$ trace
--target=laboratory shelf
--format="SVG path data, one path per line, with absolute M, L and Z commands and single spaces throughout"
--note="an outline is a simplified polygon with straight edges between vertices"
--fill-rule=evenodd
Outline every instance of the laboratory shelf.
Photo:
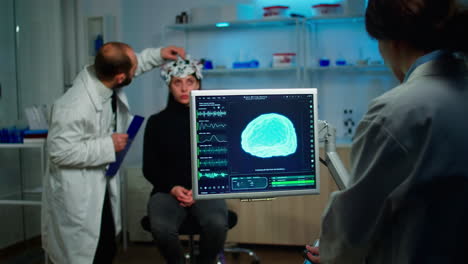
M 388 68 L 384 65 L 347 65 L 343 66 L 330 66 L 322 67 L 318 66 L 312 67 L 307 67 L 307 71 L 314 72 L 364 72 L 368 73 L 373 72 L 390 72 Z
M 35 206 L 41 206 L 42 202 L 41 201 L 23 200 L 0 200 L 0 205 L 18 205 Z
M 204 70 L 203 73 L 205 75 L 220 75 L 226 74 L 247 73 L 258 73 L 279 72 L 285 72 L 298 70 L 300 68 L 294 67 L 280 67 L 276 68 L 249 68 L 229 69 L 220 69 Z
M 28 194 L 42 194 L 43 188 L 41 187 L 37 187 L 35 188 L 25 189 L 24 188 L 23 193 Z
M 244 28 L 267 27 L 273 27 L 293 25 L 299 24 L 300 20 L 296 18 L 270 18 L 268 19 L 245 20 L 231 21 L 222 21 L 204 24 L 175 24 L 167 26 L 167 29 L 174 30 L 183 30 L 187 31 L 194 30 L 205 30 L 233 28 Z M 224 26 L 219 26 L 222 22 Z
M 226 21 L 221 21 L 209 23 L 199 24 L 174 24 L 166 26 L 169 30 L 208 30 L 212 29 L 233 28 L 243 28 L 266 27 L 273 27 L 282 26 L 295 25 L 303 21 L 310 23 L 332 23 L 355 22 L 363 22 L 365 17 L 359 16 L 324 16 L 322 17 L 296 18 L 272 18 L 262 19 L 248 20 Z
M 305 69 L 309 72 L 364 72 L 368 73 L 375 72 L 389 72 L 389 69 L 384 65 L 348 65 L 344 66 L 332 66 L 322 67 L 318 66 L 312 67 L 308 67 Z M 240 74 L 249 73 L 253 74 L 257 73 L 286 72 L 290 72 L 302 69 L 297 67 L 279 67 L 277 68 L 251 68 L 229 69 L 216 69 L 204 70 L 203 75 L 215 75 Z
M 45 139 L 39 140 L 33 142 L 23 143 L 0 143 L 0 149 L 16 149 L 37 148 L 40 150 L 40 163 L 41 167 L 40 168 L 39 177 L 43 177 L 45 166 Z M 41 206 L 41 200 L 10 199 L 0 199 L 0 205 L 18 205 L 37 206 Z M 42 194 L 42 187 L 40 186 L 33 188 L 25 189 L 21 181 L 21 192 L 24 194 Z
M 44 141 L 37 141 L 39 142 L 21 143 L 0 143 L 0 148 L 12 149 L 15 148 L 42 148 L 44 143 Z
M 36 206 L 41 206 L 41 201 L 42 187 L 35 187 L 37 188 L 24 189 L 22 190 L 23 194 L 28 195 L 40 195 L 38 196 L 33 196 L 36 197 L 40 197 L 36 199 L 24 199 L 26 198 L 18 199 L 0 199 L 0 205 L 15 205 Z M 7 196 L 15 195 L 13 196 L 18 196 L 21 194 L 18 192 L 13 193 L 15 194 L 10 194 Z
M 363 22 L 365 17 L 361 16 L 326 16 L 318 17 L 320 16 L 316 17 L 310 17 L 305 19 L 306 24 L 307 23 L 313 24 L 332 23 L 337 23 L 356 22 Z
M 41 198 L 37 199 L 39 200 L 31 199 L 4 199 L 0 199 L 0 205 L 18 205 L 37 206 L 41 206 Z M 42 195 L 43 189 L 42 187 L 35 187 L 37 188 L 25 189 L 22 192 L 27 195 Z

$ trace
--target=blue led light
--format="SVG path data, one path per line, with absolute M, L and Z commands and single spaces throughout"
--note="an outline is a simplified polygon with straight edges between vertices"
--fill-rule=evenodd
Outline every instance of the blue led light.
M 221 23 L 216 23 L 216 27 L 228 27 L 231 25 L 229 23 L 225 22 L 219 22 Z

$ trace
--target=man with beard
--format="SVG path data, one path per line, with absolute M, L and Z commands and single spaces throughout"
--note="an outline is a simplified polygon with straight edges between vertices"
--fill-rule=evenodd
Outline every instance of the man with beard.
M 165 60 L 175 60 L 178 56 L 185 57 L 185 49 L 172 46 L 157 49 L 153 48 L 143 50 L 140 54 L 136 54 L 129 45 L 118 42 L 110 42 L 102 46 L 96 55 L 94 64 L 81 71 L 71 88 L 60 98 L 53 105 L 47 142 L 49 170 L 44 181 L 42 220 L 42 232 L 43 246 L 51 261 L 56 264 L 112 263 L 116 253 L 115 235 L 120 231 L 120 195 L 118 175 L 111 178 L 105 175 L 108 165 L 116 160 L 116 152 L 122 151 L 127 143 L 128 135 L 124 133 L 131 120 L 127 98 L 122 88 L 130 83 L 134 77 L 165 63 Z

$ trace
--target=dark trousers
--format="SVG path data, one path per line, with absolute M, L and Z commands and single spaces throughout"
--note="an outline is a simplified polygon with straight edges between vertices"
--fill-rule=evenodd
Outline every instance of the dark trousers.
M 200 254 L 197 258 L 197 264 L 210 264 L 215 262 L 217 254 L 223 250 L 228 228 L 227 217 L 227 207 L 224 200 L 199 200 L 195 204 L 188 208 L 180 206 L 178 201 L 171 195 L 167 193 L 156 193 L 150 199 L 148 205 L 148 214 L 152 233 L 158 248 L 169 264 L 177 264 L 184 263 L 183 249 L 180 242 L 178 231 L 185 218 L 190 214 L 199 222 L 201 229 L 199 245 Z
M 102 213 L 102 218 L 99 239 L 94 259 L 93 264 L 112 264 L 117 252 L 115 237 L 116 234 L 110 199 L 108 191 L 106 191 Z

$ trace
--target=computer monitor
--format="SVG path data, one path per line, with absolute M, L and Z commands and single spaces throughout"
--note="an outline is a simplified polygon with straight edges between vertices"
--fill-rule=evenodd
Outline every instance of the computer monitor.
M 281 196 L 319 194 L 320 188 L 317 121 L 317 91 L 314 87 L 302 89 L 253 89 L 231 90 L 193 90 L 190 96 L 190 110 L 193 196 L 196 200 L 209 199 L 227 199 L 232 198 L 251 199 L 270 198 Z

